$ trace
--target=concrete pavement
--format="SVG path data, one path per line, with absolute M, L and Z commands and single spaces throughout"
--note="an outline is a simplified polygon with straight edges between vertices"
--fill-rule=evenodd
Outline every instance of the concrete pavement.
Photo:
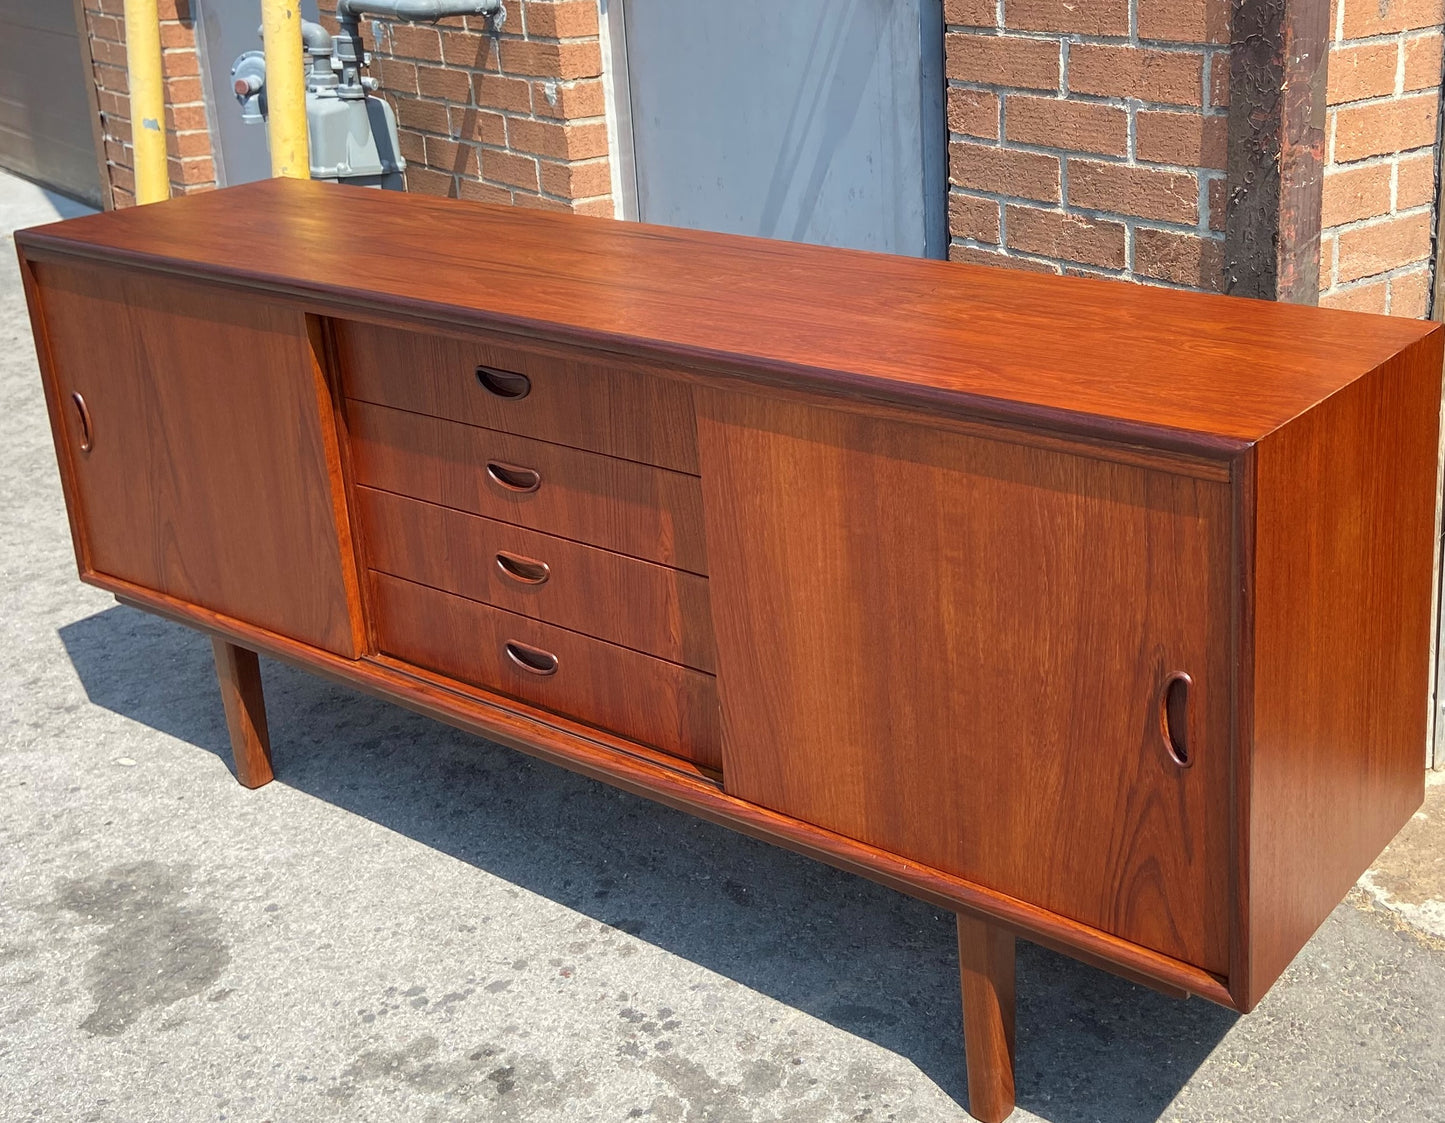
M 14 178 L 0 183 L 0 609 L 0 1121 L 450 1121 L 649 1120 L 685 1123 L 965 1120 L 953 918 L 866 882 L 602 786 L 277 664 L 264 663 L 278 781 L 252 793 L 235 784 L 207 640 L 78 584 L 9 232 L 74 207 Z M 1066 1123 L 1234 1120 L 1337 1122 L 1445 1120 L 1445 786 L 1432 786 L 1428 812 L 1328 922 L 1257 1011 L 1242 1019 L 1199 1001 L 1176 1002 L 1026 944 L 1019 961 L 1019 1110 L 1014 1119 Z

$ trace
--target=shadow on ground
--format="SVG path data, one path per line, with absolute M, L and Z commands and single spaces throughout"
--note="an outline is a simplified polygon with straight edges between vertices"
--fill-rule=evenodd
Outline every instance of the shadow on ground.
M 675 954 L 909 1059 L 961 1105 L 965 1104 L 953 917 L 872 883 L 553 767 L 281 664 L 263 661 L 278 780 Z M 1237 1018 L 1201 1000 L 1175 1001 L 1032 945 L 1021 944 L 1018 971 L 1018 1080 L 1020 1106 L 1054 1123 L 1147 1123 L 1158 1118 Z M 62 640 L 91 702 L 230 761 L 230 752 L 206 637 L 185 628 L 121 606 L 60 629 Z

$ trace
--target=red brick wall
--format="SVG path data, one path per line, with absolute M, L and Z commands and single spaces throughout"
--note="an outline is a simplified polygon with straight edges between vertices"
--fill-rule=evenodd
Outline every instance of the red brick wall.
M 436 25 L 364 20 L 363 29 L 376 61 L 372 71 L 397 112 L 402 153 L 408 162 L 407 185 L 412 192 L 610 216 L 613 211 L 597 0 L 507 0 L 506 17 L 493 35 L 487 20 L 477 17 L 448 19 Z M 334 13 L 334 0 L 322 0 L 322 9 Z
M 159 0 L 171 193 L 182 194 L 214 188 L 216 184 L 192 20 L 186 0 Z M 81 29 L 88 39 L 99 103 L 109 183 L 101 186 L 108 189 L 114 207 L 133 205 L 135 185 L 127 75 L 123 0 L 84 0 L 85 27 Z
M 1427 314 L 1432 274 L 1430 259 L 1435 219 L 1435 149 L 1442 65 L 1442 24 L 1445 20 L 1445 0 L 1335 0 L 1328 77 L 1327 163 L 1323 196 L 1320 304 L 1416 317 Z
M 1193 288 L 1217 289 L 1221 280 L 1228 86 L 1229 0 L 942 0 L 945 15 L 952 258 L 1051 272 L 1090 273 Z M 507 17 L 494 35 L 485 19 L 453 19 L 436 26 L 365 21 L 376 76 L 398 115 L 410 191 L 605 215 L 613 212 L 597 0 L 507 0 Z M 1412 316 L 1425 315 L 1432 281 L 1436 136 L 1445 0 L 1336 0 L 1332 12 L 1321 271 L 1321 304 Z M 209 189 L 216 182 L 187 0 L 161 0 L 171 178 L 175 193 Z M 86 33 L 93 58 L 112 199 L 120 207 L 134 202 L 122 0 L 85 0 Z
M 1086 273 L 1212 290 L 1221 284 L 1229 24 L 1229 0 L 944 0 L 949 134 L 951 257 L 963 260 L 1050 272 Z

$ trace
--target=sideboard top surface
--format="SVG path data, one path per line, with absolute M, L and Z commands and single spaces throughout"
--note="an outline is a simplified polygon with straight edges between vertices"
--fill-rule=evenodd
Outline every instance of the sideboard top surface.
M 1121 439 L 1155 439 L 1223 456 L 1260 439 L 1433 331 L 1438 324 L 1080 278 L 1061 277 L 668 228 L 279 178 L 36 228 L 16 235 L 25 255 L 76 254 L 212 276 L 233 283 L 466 326 L 507 330 L 768 381 L 795 380 L 825 392 L 992 417 L 1021 424 Z

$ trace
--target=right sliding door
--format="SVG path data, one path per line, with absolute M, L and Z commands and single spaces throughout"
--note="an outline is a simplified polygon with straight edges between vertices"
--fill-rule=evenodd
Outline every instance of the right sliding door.
M 1059 444 L 974 436 L 746 394 L 709 391 L 698 394 L 700 451 L 724 736 L 724 783 L 730 793 L 1012 896 L 1219 974 L 1228 970 L 1231 491 L 1221 472 L 1188 474 L 1070 451 Z

